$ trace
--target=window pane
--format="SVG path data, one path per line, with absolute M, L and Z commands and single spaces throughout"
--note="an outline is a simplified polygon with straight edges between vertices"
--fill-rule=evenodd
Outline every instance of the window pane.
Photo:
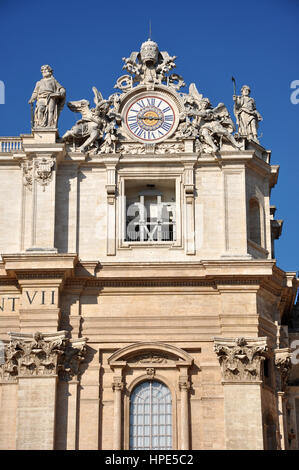
M 131 394 L 130 411 L 130 449 L 172 449 L 172 403 L 171 394 L 168 388 L 162 383 L 155 381 L 149 381 L 142 383 L 135 388 Z M 139 423 L 137 427 L 131 425 Z

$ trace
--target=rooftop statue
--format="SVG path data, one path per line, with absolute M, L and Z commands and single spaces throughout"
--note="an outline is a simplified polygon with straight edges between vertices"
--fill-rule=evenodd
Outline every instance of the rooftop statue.
M 81 113 L 82 117 L 63 137 L 64 141 L 73 142 L 78 151 L 85 152 L 91 149 L 94 153 L 133 152 L 141 153 L 144 144 L 155 144 L 157 153 L 161 150 L 162 141 L 170 139 L 177 141 L 184 139 L 194 140 L 196 152 L 205 153 L 216 153 L 220 151 L 224 142 L 230 143 L 237 150 L 243 148 L 245 136 L 257 142 L 257 124 L 262 118 L 255 108 L 255 101 L 250 96 L 250 89 L 246 86 L 242 86 L 242 96 L 234 96 L 235 105 L 234 110 L 240 132 L 234 135 L 235 125 L 225 105 L 220 102 L 216 107 L 212 106 L 210 100 L 199 93 L 194 83 L 190 85 L 189 92 L 183 94 L 180 90 L 185 84 L 181 76 L 170 72 L 175 68 L 176 56 L 171 56 L 165 51 L 160 51 L 156 42 L 149 39 L 142 44 L 139 52 L 132 52 L 129 58 L 123 58 L 124 64 L 123 68 L 129 73 L 120 77 L 115 85 L 120 91 L 111 95 L 108 100 L 104 100 L 102 94 L 93 86 L 95 108 L 91 108 L 88 100 L 71 101 L 67 104 L 71 111 Z M 58 95 L 53 95 L 53 99 L 58 99 Z M 177 149 L 176 142 L 172 148 Z
M 76 141 L 80 146 L 79 150 L 83 152 L 94 146 L 98 149 L 105 139 L 106 144 L 105 148 L 107 148 L 107 142 L 112 146 L 114 140 L 113 136 L 114 122 L 117 117 L 117 114 L 111 112 L 110 108 L 113 102 L 113 94 L 108 100 L 104 100 L 102 94 L 93 86 L 95 108 L 90 108 L 90 104 L 88 100 L 83 99 L 83 100 L 67 102 L 67 105 L 71 111 L 81 113 L 82 117 L 70 130 L 66 132 L 62 138 L 65 141 Z M 105 133 L 108 135 L 103 139 Z
M 233 95 L 234 105 L 234 113 L 236 117 L 238 128 L 238 132 L 241 137 L 246 137 L 258 143 L 259 142 L 257 134 L 258 122 L 262 120 L 262 116 L 260 114 L 256 109 L 255 101 L 250 95 L 251 90 L 249 86 L 245 85 L 241 88 L 241 96 Z
M 32 110 L 33 112 L 33 104 L 36 100 L 35 113 L 32 112 L 32 126 L 34 128 L 42 127 L 49 128 L 57 128 L 58 119 L 65 102 L 65 90 L 57 81 L 54 77 L 52 68 L 48 65 L 43 65 L 41 68 L 41 72 L 43 76 L 41 80 L 37 82 L 29 102 L 32 106 Z
M 130 75 L 122 75 L 117 81 L 115 88 L 121 89 L 124 92 L 128 91 L 133 88 L 133 85 L 137 83 L 147 85 L 147 89 L 151 89 L 158 84 L 166 84 L 167 86 L 171 86 L 177 89 L 185 85 L 182 77 L 176 74 L 172 74 L 168 75 L 171 70 L 176 67 L 175 62 L 176 56 L 169 56 L 168 52 L 159 50 L 157 43 L 149 39 L 142 44 L 139 52 L 132 52 L 129 58 L 123 58 L 124 64 L 123 69 L 127 71 Z
M 214 109 L 208 98 L 203 98 L 203 95 L 198 92 L 194 82 L 189 86 L 189 94 L 181 94 L 185 104 L 186 114 L 186 118 L 180 126 L 179 131 L 176 137 L 179 138 L 191 136 L 198 138 L 197 143 L 197 148 L 207 153 L 217 152 L 221 148 L 223 139 L 231 143 L 236 149 L 240 149 L 243 144 L 237 142 L 232 133 L 235 131 L 235 126 L 226 107 L 223 103 L 219 103 Z

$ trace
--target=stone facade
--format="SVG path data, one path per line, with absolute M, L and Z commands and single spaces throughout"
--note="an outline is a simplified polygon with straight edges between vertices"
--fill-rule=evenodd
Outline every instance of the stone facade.
M 294 304 L 298 285 L 296 273 L 279 270 L 274 257 L 274 241 L 280 234 L 283 221 L 275 221 L 269 195 L 277 181 L 279 166 L 270 164 L 271 153 L 258 142 L 256 130 L 261 117 L 244 86 L 241 98 L 234 94 L 238 119 L 242 124 L 242 132 L 234 134 L 234 124 L 222 102 L 216 108 L 191 85 L 188 94 L 180 92 L 183 77 L 172 73 L 176 60 L 150 40 L 124 61 L 128 73 L 117 80 L 118 92 L 105 100 L 97 89 L 93 89 L 96 108 L 91 108 L 87 100 L 68 102 L 69 110 L 82 112 L 82 118 L 60 139 L 56 126 L 66 92 L 52 76 L 52 67 L 43 66 L 60 93 L 52 98 L 52 112 L 43 94 L 34 96 L 29 102 L 37 102 L 32 121 L 32 133 L 15 138 L 0 138 L 0 211 L 5 229 L 0 232 L 0 336 L 1 340 L 0 397 L 0 449 L 128 449 L 132 447 L 132 394 L 140 384 L 163 383 L 171 393 L 171 448 L 176 449 L 299 449 L 299 372 L 290 359 L 293 345 L 299 335 Z M 50 110 L 55 118 L 48 124 Z

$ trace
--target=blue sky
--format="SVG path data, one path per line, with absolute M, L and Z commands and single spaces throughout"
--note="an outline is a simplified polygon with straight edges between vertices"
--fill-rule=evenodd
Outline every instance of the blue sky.
M 232 87 L 231 76 L 235 75 L 238 89 L 245 83 L 250 85 L 259 111 L 264 119 L 260 126 L 261 142 L 266 148 L 272 150 L 272 164 L 279 164 L 281 168 L 278 183 L 272 194 L 271 204 L 277 205 L 276 218 L 285 219 L 283 233 L 276 245 L 276 255 L 278 266 L 287 271 L 297 271 L 299 267 L 298 232 L 299 222 L 298 210 L 299 154 L 299 104 L 295 105 L 290 102 L 290 82 L 299 79 L 298 55 L 299 47 L 298 27 L 299 13 L 299 0 L 254 0 L 166 1 L 135 2 L 83 0 L 41 2 L 36 0 L 0 0 L 0 80 L 4 81 L 6 88 L 6 103 L 0 106 L 0 135 L 17 135 L 30 132 L 30 109 L 27 103 L 36 81 L 40 79 L 40 65 L 48 63 L 53 67 L 56 79 L 67 89 L 67 100 L 93 99 L 91 88 L 94 84 L 106 98 L 111 94 L 116 80 L 122 73 L 122 57 L 128 57 L 131 51 L 139 49 L 141 43 L 148 38 L 149 20 L 152 24 L 152 39 L 158 42 L 160 49 L 178 56 L 176 71 L 183 76 L 187 84 L 195 82 L 199 91 L 209 98 L 214 106 L 223 101 L 232 113 Z M 77 118 L 65 105 L 60 118 L 60 135 L 72 126 Z

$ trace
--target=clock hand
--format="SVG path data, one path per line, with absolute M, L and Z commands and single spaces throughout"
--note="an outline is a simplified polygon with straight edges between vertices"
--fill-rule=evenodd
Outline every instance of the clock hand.
M 162 119 L 162 118 L 150 116 L 146 117 L 143 117 L 139 119 L 146 120 L 150 120 L 161 121 Z

